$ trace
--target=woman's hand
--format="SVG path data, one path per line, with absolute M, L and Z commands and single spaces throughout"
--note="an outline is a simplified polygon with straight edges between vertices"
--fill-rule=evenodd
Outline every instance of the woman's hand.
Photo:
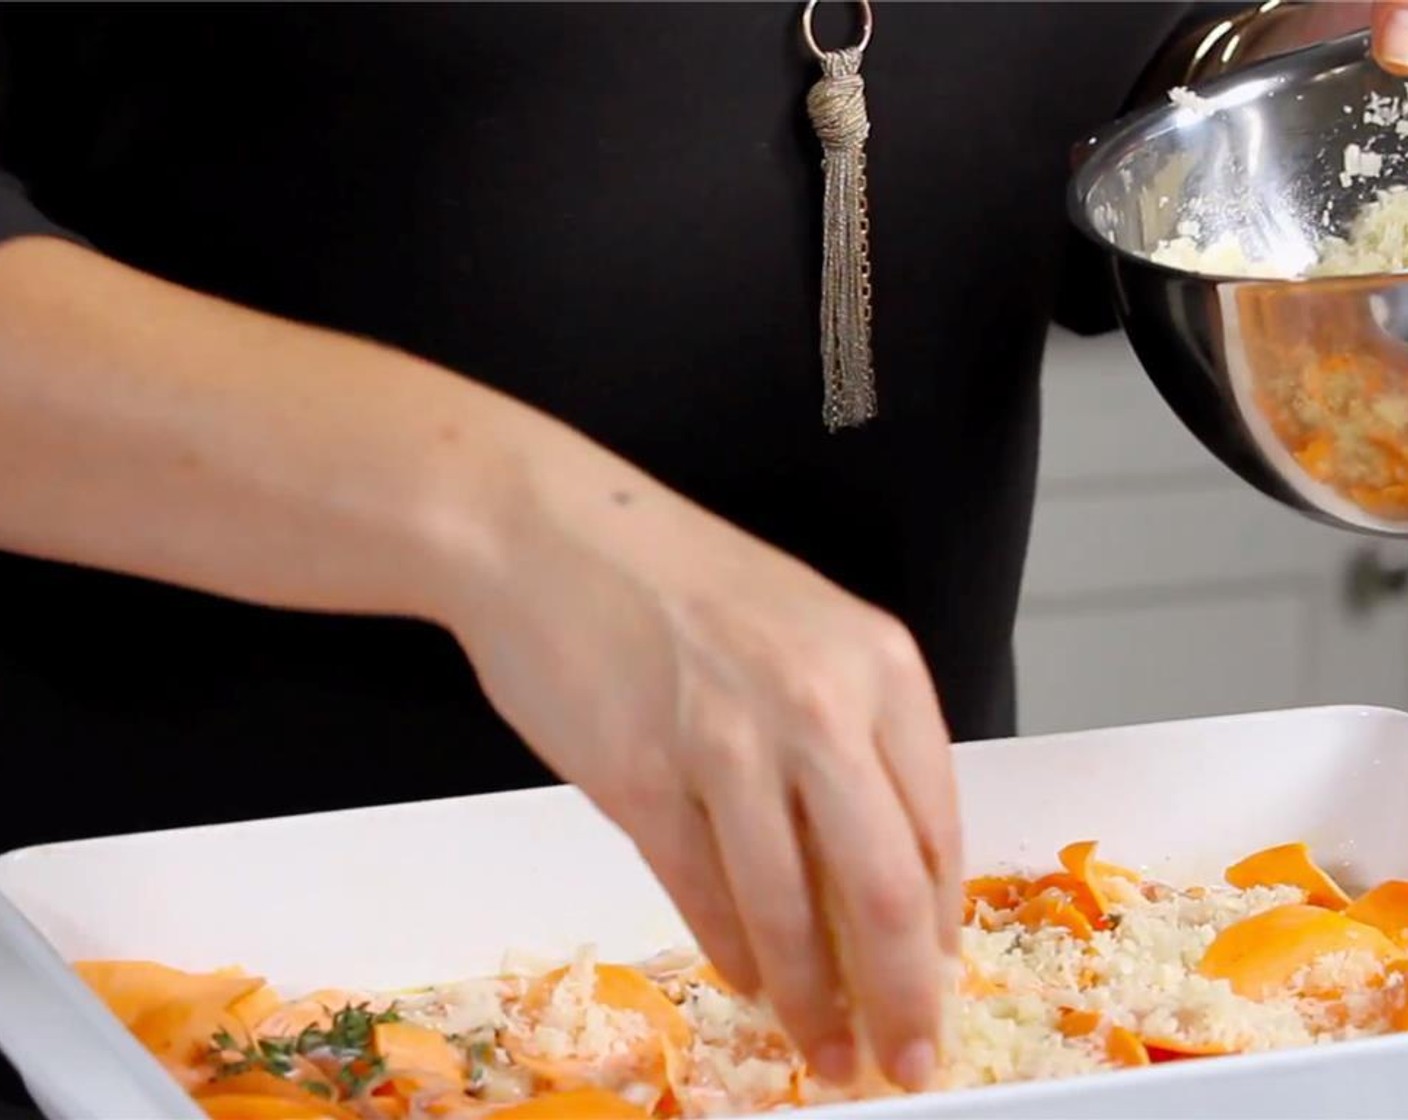
M 1371 20 L 1374 57 L 1383 68 L 1396 75 L 1408 76 L 1408 0 L 1374 0 Z
M 458 630 L 491 700 L 548 764 L 587 793 L 631 835 L 726 978 L 747 992 L 762 989 L 819 1074 L 846 1081 L 855 1067 L 856 1049 L 843 993 L 851 993 L 876 1057 L 891 1080 L 912 1090 L 928 1084 L 935 1058 L 944 957 L 956 958 L 961 908 L 958 826 L 948 740 L 933 687 L 915 643 L 899 622 L 832 585 L 813 570 L 699 509 L 568 430 L 525 412 L 504 441 L 523 450 L 512 467 L 496 577 L 460 603 Z
M 940 1014 L 941 953 L 955 955 L 960 910 L 958 832 L 946 733 L 924 663 L 903 627 L 797 562 L 709 515 L 552 419 L 449 371 L 363 341 L 286 322 L 187 291 L 63 242 L 34 237 L 0 246 L 0 476 L 24 483 L 0 488 L 0 546 L 279 607 L 413 615 L 445 624 L 460 637 L 493 702 L 558 774 L 578 784 L 634 838 L 723 972 L 746 991 L 762 987 L 819 1073 L 845 1079 L 851 1059 L 847 992 L 887 1073 L 907 1088 L 926 1083 Z
M 1408 76 L 1408 0 L 1320 0 L 1303 7 L 1289 10 L 1287 18 L 1280 21 L 1270 35 L 1254 41 L 1253 53 L 1249 61 L 1346 35 L 1370 27 L 1373 55 L 1380 66 L 1392 73 Z

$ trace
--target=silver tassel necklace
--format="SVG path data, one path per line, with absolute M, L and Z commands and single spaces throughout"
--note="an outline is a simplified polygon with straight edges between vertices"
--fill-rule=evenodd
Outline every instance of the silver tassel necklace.
M 877 407 L 871 343 L 871 292 L 864 146 L 870 132 L 860 63 L 872 36 L 873 18 L 869 0 L 858 0 L 864 25 L 859 43 L 836 50 L 821 50 L 813 34 L 812 19 L 818 0 L 807 0 L 802 17 L 803 38 L 821 66 L 822 77 L 808 92 L 807 109 L 823 151 L 824 185 L 820 333 L 824 383 L 823 420 L 830 431 L 857 426 L 876 416 Z

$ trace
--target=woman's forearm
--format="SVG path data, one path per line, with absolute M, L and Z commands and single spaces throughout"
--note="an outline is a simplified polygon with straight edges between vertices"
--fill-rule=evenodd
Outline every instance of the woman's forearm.
M 707 513 L 562 424 L 473 382 L 378 346 L 249 312 L 152 279 L 57 240 L 28 239 L 0 247 L 0 547 L 135 574 L 266 604 L 320 610 L 409 614 L 439 622 L 462 643 L 490 703 L 556 774 L 580 787 L 629 833 L 729 980 L 747 992 L 761 986 L 816 1070 L 845 1081 L 872 1059 L 902 1088 L 925 1087 L 934 1066 L 946 957 L 956 957 L 962 904 L 957 804 L 941 710 L 919 646 L 902 624 L 783 553 Z M 819 888 L 839 904 L 822 909 Z
M 423 361 L 356 339 L 283 321 L 173 286 L 56 239 L 32 238 L 0 246 L 0 548 L 146 577 L 269 605 L 318 610 L 431 615 L 450 566 L 468 583 L 495 564 L 494 521 L 512 483 L 512 454 L 506 451 L 519 405 Z

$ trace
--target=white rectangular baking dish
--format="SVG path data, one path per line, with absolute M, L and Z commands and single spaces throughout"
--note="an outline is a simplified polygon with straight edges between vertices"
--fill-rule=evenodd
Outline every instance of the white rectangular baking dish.
M 44 846 L 0 857 L 0 901 L 14 904 L 8 920 L 0 905 L 0 1039 L 51 1119 L 196 1116 L 164 1076 L 57 960 L 87 957 L 140 957 L 196 969 L 240 964 L 294 990 L 323 986 L 398 987 L 492 971 L 508 947 L 553 957 L 594 941 L 605 958 L 638 958 L 682 941 L 685 929 L 631 846 L 575 789 L 558 788 Z M 1336 706 L 961 745 L 957 750 L 970 872 L 1010 865 L 1048 867 L 1059 847 L 1075 839 L 1099 838 L 1104 856 L 1174 881 L 1216 881 L 1229 861 L 1272 843 L 1302 839 L 1348 885 L 1408 875 L 1408 713 Z M 1408 1117 L 1408 1035 L 1275 1054 L 1184 1063 L 1051 1083 L 999 1087 L 815 1112 L 864 1120 L 907 1117 Z

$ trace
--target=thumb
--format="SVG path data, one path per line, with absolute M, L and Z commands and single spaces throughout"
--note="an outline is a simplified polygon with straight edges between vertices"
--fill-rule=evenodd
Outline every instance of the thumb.
M 1376 0 L 1372 12 L 1372 44 L 1374 59 L 1386 70 L 1399 76 L 1408 76 L 1408 0 Z

